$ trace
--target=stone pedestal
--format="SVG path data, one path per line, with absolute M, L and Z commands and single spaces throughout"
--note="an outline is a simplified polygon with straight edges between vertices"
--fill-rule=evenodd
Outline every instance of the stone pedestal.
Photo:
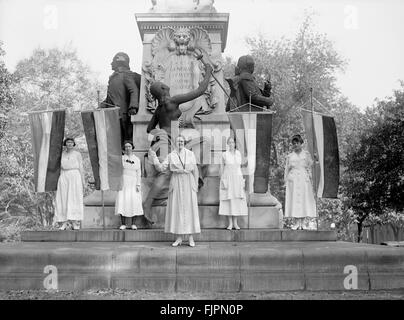
M 250 207 L 250 217 L 239 217 L 238 220 L 239 226 L 244 229 L 260 229 L 264 228 L 269 229 L 279 229 L 280 212 L 274 207 Z M 199 206 L 200 224 L 202 229 L 215 228 L 224 229 L 228 224 L 226 217 L 218 215 L 219 206 Z M 86 210 L 84 218 L 82 222 L 82 228 L 87 229 L 103 229 L 103 224 L 102 207 L 94 206 L 88 206 Z M 151 216 L 155 223 L 152 229 L 164 229 L 166 206 L 157 206 L 153 208 Z M 105 225 L 107 229 L 117 229 L 120 225 L 120 217 L 114 215 L 114 207 L 105 207 Z M 141 219 L 137 219 L 136 223 L 139 228 L 143 228 L 144 227 Z
M 132 117 L 135 151 L 142 163 L 143 172 L 142 177 L 142 192 L 144 201 L 154 179 L 145 161 L 153 137 L 147 134 L 146 129 L 153 115 L 148 109 L 149 104 L 148 95 L 148 85 L 150 85 L 150 69 L 145 68 L 155 57 L 156 38 L 161 36 L 160 30 L 170 28 L 174 30 L 183 29 L 198 30 L 204 34 L 205 38 L 209 43 L 209 59 L 219 66 L 214 74 L 217 81 L 223 85 L 223 72 L 220 68 L 220 60 L 223 64 L 222 54 L 226 46 L 229 14 L 223 13 L 208 12 L 178 13 L 173 12 L 169 13 L 146 13 L 136 14 L 136 19 L 143 44 L 142 77 L 141 81 L 139 110 L 138 114 Z M 219 199 L 219 165 L 222 152 L 226 150 L 226 141 L 230 134 L 230 124 L 225 109 L 226 96 L 220 88 L 216 88 L 215 95 L 215 105 L 210 114 L 199 115 L 200 120 L 195 119 L 195 130 L 191 129 L 181 130 L 182 134 L 187 138 L 196 132 L 210 142 L 210 153 L 207 157 L 210 163 L 203 187 L 198 193 L 198 199 L 200 218 L 202 228 L 220 228 L 225 227 L 227 218 L 218 215 Z M 245 228 L 282 228 L 282 212 L 275 207 L 276 203 L 269 195 L 251 195 L 250 201 L 249 218 L 240 218 L 240 227 Z M 85 199 L 85 214 L 83 224 L 84 228 L 103 228 L 101 192 L 96 192 Z M 104 192 L 105 216 L 105 223 L 107 228 L 114 228 L 120 225 L 119 217 L 114 215 L 115 192 Z M 164 228 L 165 205 L 153 207 L 152 218 L 156 221 L 155 228 Z M 142 227 L 140 219 L 137 226 Z
M 215 180 L 210 178 L 211 183 L 207 183 L 198 194 L 199 210 L 200 224 L 202 228 L 225 228 L 227 225 L 227 217 L 217 215 L 219 207 L 214 195 L 220 191 L 215 189 L 219 187 Z M 283 227 L 282 222 L 283 218 L 282 211 L 274 206 L 265 205 L 261 206 L 253 206 L 249 208 L 249 216 L 238 218 L 240 228 L 257 229 L 267 228 L 270 229 L 279 229 Z M 84 218 L 82 222 L 82 228 L 89 229 L 103 229 L 103 209 L 99 202 L 101 196 L 99 191 L 97 191 L 85 199 L 85 207 Z M 109 192 L 104 192 L 104 203 L 105 225 L 106 229 L 113 229 L 120 226 L 120 217 L 114 214 L 114 205 L 116 192 Z M 152 210 L 151 217 L 155 223 L 152 228 L 159 229 L 164 228 L 166 205 L 154 206 Z M 143 220 L 138 217 L 136 223 L 139 228 L 144 228 Z M 210 187 L 212 183 L 214 188 Z
M 142 67 L 153 61 L 152 47 L 152 43 L 158 31 L 165 28 L 180 29 L 200 28 L 206 31 L 209 37 L 211 46 L 211 52 L 210 57 L 214 57 L 214 60 L 223 62 L 222 54 L 226 45 L 229 14 L 219 13 L 140 13 L 136 15 L 136 19 L 143 44 L 143 50 Z M 209 115 L 200 115 L 200 121 L 195 120 L 196 129 L 201 133 L 205 131 L 208 138 L 214 140 L 214 146 L 212 152 L 221 152 L 225 147 L 225 141 L 221 139 L 223 134 L 227 137 L 230 133 L 230 128 L 228 118 L 225 112 L 225 95 L 220 88 L 216 94 L 217 100 L 216 106 Z M 146 153 L 150 146 L 151 138 L 147 136 L 146 129 L 148 124 L 152 117 L 152 115 L 147 109 L 148 102 L 147 97 L 147 73 L 143 67 L 140 94 L 139 113 L 131 118 L 134 125 L 134 139 L 136 146 L 136 151 L 140 153 Z M 219 70 L 215 75 L 216 78 L 222 85 L 224 81 L 223 71 Z M 216 135 L 217 139 L 212 139 L 212 135 Z

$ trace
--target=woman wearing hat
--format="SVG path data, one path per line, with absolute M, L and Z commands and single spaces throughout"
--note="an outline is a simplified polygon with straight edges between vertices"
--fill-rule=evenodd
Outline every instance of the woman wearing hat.
M 83 200 L 83 191 L 85 182 L 82 157 L 80 153 L 73 148 L 76 146 L 74 139 L 69 137 L 63 141 L 64 150 L 61 157 L 61 170 L 57 186 L 55 206 L 55 217 L 57 222 L 62 223 L 60 230 L 65 230 L 68 226 L 68 221 L 72 221 L 74 231 L 80 229 L 80 223 L 83 219 L 83 213 L 84 209 Z
M 316 207 L 311 180 L 311 167 L 313 162 L 309 153 L 302 148 L 304 141 L 300 135 L 294 135 L 292 138 L 292 153 L 288 154 L 286 162 L 284 178 L 286 186 L 285 205 L 285 217 L 292 217 L 298 219 L 298 230 L 303 230 L 303 222 L 305 217 L 316 217 Z
M 123 188 L 117 193 L 115 205 L 115 214 L 121 216 L 121 223 L 120 230 L 126 230 L 126 220 L 130 220 L 131 229 L 136 231 L 137 227 L 135 224 L 135 217 L 143 215 L 141 188 L 141 163 L 139 158 L 134 153 L 134 144 L 130 141 L 124 141 L 124 155 L 122 156 L 123 170 Z

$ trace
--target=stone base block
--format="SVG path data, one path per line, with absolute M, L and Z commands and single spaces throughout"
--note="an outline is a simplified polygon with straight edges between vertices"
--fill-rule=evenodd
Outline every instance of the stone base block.
M 209 165 L 208 174 L 204 179 L 204 186 L 197 192 L 199 206 L 219 206 L 219 191 L 220 179 L 217 175 L 218 165 Z M 102 198 L 104 202 L 104 206 L 111 207 L 115 206 L 115 201 L 117 192 L 108 190 L 103 192 L 97 190 L 84 198 L 84 204 L 87 206 L 102 206 Z M 263 194 L 251 193 L 249 200 L 251 207 L 273 207 L 278 206 L 280 209 L 281 205 L 280 202 L 268 192 Z M 145 201 L 148 193 L 153 183 L 154 178 L 142 178 L 142 200 Z M 154 205 L 159 205 L 168 201 L 165 199 L 163 200 L 156 200 Z M 246 175 L 244 179 L 249 179 Z
M 282 227 L 281 222 L 282 216 L 279 210 L 274 207 L 251 207 L 250 210 L 249 217 L 245 216 L 238 218 L 239 226 L 245 229 L 262 229 L 278 229 Z M 227 216 L 218 216 L 218 206 L 199 206 L 199 213 L 201 228 L 225 228 L 227 225 Z M 103 229 L 103 211 L 102 207 L 96 206 L 86 206 L 82 223 L 82 228 L 89 229 Z M 105 227 L 108 229 L 120 227 L 120 217 L 114 214 L 114 207 L 104 207 L 105 219 Z M 159 229 L 164 228 L 166 207 L 160 206 L 156 207 L 153 207 L 151 217 L 155 223 L 152 227 Z M 144 228 L 144 223 L 142 217 L 137 217 L 136 221 L 137 227 Z

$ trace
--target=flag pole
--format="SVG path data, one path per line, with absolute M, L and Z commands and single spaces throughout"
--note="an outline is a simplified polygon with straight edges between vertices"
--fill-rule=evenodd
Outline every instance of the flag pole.
M 313 89 L 311 86 L 310 91 L 310 102 L 311 110 L 312 128 L 312 132 L 313 138 L 312 136 L 313 146 L 313 174 L 314 194 L 316 213 L 316 222 L 317 232 L 318 230 L 318 208 L 317 189 L 317 185 L 316 166 L 317 156 L 315 150 L 315 140 L 314 119 L 314 115 L 313 94 Z
M 251 180 L 249 175 L 248 178 L 248 190 L 249 188 L 248 193 L 248 229 L 250 229 L 250 217 L 251 211 L 250 213 L 251 208 L 250 210 L 251 204 L 251 191 L 250 193 L 251 185 Z
M 250 229 L 250 224 L 251 206 L 251 176 L 249 173 L 248 180 L 248 189 L 249 187 L 248 194 L 248 229 Z M 251 92 L 249 92 L 249 114 L 251 114 Z
M 102 211 L 103 226 L 103 230 L 107 229 L 106 228 L 105 221 L 105 207 L 104 196 L 104 192 L 101 187 L 100 190 L 101 188 Z M 97 96 L 98 108 L 100 108 L 100 90 L 97 90 Z
M 251 92 L 249 92 L 249 102 L 239 106 L 227 112 L 229 114 L 234 113 L 243 114 L 257 114 L 257 112 L 252 112 L 252 108 L 254 105 L 254 108 L 258 109 L 265 113 L 269 113 L 274 114 L 277 112 L 252 104 Z M 248 226 L 248 230 L 250 228 L 251 200 L 251 193 L 255 193 L 250 191 L 254 188 L 251 185 L 251 176 L 249 172 L 248 166 L 247 165 L 248 186 L 245 188 L 248 189 L 246 193 L 246 197 L 248 196 L 247 202 L 248 212 L 248 218 L 247 222 Z M 248 111 L 238 112 L 237 110 L 246 106 L 248 105 Z

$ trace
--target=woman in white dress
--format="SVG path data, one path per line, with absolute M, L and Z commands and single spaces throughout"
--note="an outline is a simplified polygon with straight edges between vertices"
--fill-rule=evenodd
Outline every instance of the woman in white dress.
M 227 141 L 228 150 L 222 154 L 221 160 L 220 173 L 221 178 L 220 181 L 220 196 L 219 215 L 228 216 L 228 225 L 227 229 L 230 230 L 234 227 L 238 231 L 240 228 L 237 222 L 237 216 L 248 216 L 248 211 L 244 186 L 245 188 L 245 182 L 241 170 L 241 162 L 242 160 L 240 152 L 236 149 L 234 137 L 229 137 Z
M 198 170 L 194 153 L 184 147 L 185 143 L 185 138 L 181 135 L 176 138 L 176 143 L 177 149 L 170 153 L 165 160 L 161 163 L 153 150 L 149 150 L 149 158 L 153 160 L 155 166 L 161 173 L 169 169 L 172 173 L 169 186 L 168 200 L 166 209 L 165 224 L 165 233 L 172 233 L 177 235 L 177 240 L 171 245 L 175 247 L 182 244 L 183 235 L 189 235 L 189 245 L 194 248 L 195 244 L 193 235 L 201 232 L 200 226 L 197 197 L 198 187 Z
M 80 229 L 80 223 L 83 219 L 84 206 L 83 203 L 83 192 L 85 180 L 84 175 L 82 158 L 81 153 L 73 149 L 76 145 L 73 138 L 66 138 L 63 143 L 65 149 L 62 153 L 61 160 L 61 172 L 58 180 L 55 204 L 55 218 L 58 223 L 63 223 L 59 230 L 65 230 L 68 226 L 68 222 L 71 221 L 74 230 Z
M 123 169 L 123 185 L 122 190 L 118 191 L 115 203 L 115 215 L 120 215 L 121 219 L 121 223 L 120 230 L 126 230 L 126 219 L 130 218 L 132 230 L 136 230 L 135 217 L 143 215 L 141 188 L 141 163 L 139 158 L 133 153 L 134 147 L 133 143 L 130 141 L 125 141 L 124 146 L 125 153 L 122 157 Z
M 292 146 L 293 152 L 288 155 L 285 167 L 285 171 L 284 178 L 286 186 L 285 207 L 285 217 L 291 217 L 298 218 L 298 230 L 303 230 L 303 222 L 305 217 L 316 217 L 316 207 L 312 184 L 311 181 L 311 167 L 313 162 L 308 151 L 301 149 L 304 142 L 300 135 L 296 135 L 292 137 Z

